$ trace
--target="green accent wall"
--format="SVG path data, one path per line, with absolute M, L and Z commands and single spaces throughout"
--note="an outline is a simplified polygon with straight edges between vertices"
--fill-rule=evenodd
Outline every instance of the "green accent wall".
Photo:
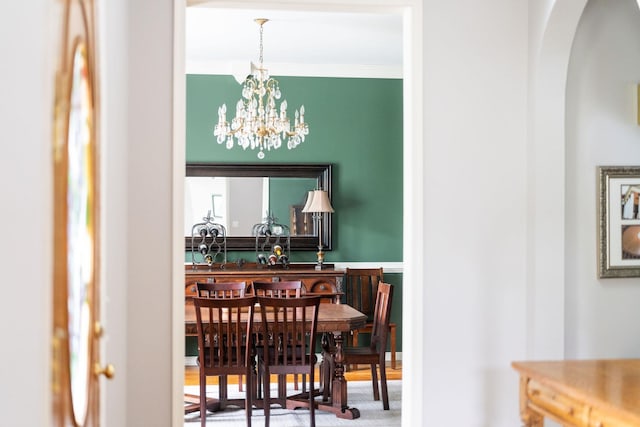
M 187 75 L 186 161 L 278 163 L 333 163 L 332 193 L 333 217 L 333 251 L 327 252 L 325 262 L 397 262 L 402 261 L 402 151 L 403 147 L 402 120 L 402 79 L 390 79 L 284 77 L 278 78 L 283 97 L 288 103 L 289 117 L 303 103 L 310 132 L 304 143 L 292 151 L 284 147 L 277 151 L 267 152 L 264 160 L 257 159 L 256 152 L 235 147 L 231 151 L 216 142 L 213 131 L 217 118 L 217 108 L 226 102 L 228 112 L 227 119 L 231 119 L 242 88 L 231 76 Z M 316 260 L 313 252 L 292 253 L 292 262 Z M 253 260 L 252 254 L 245 254 L 247 260 Z
M 288 114 L 291 119 L 295 110 L 304 104 L 306 121 L 311 129 L 304 143 L 293 150 L 288 150 L 285 142 L 279 150 L 267 152 L 264 160 L 257 159 L 257 151 L 245 150 L 238 147 L 228 151 L 224 144 L 218 144 L 213 134 L 219 105 L 227 104 L 227 121 L 233 117 L 243 87 L 230 76 L 204 75 L 188 75 L 186 83 L 186 162 L 271 163 L 331 163 L 333 167 L 332 188 L 332 202 L 335 212 L 332 217 L 333 250 L 326 252 L 325 262 L 399 262 L 403 260 L 402 248 L 403 152 L 403 83 L 401 79 L 335 78 L 313 77 L 277 77 L 281 91 L 288 104 Z M 401 348 L 402 274 L 385 274 L 385 279 L 396 286 L 393 307 L 392 318 L 399 326 L 398 346 Z M 316 258 L 314 251 L 296 251 L 291 254 L 291 262 L 314 262 Z M 228 252 L 228 259 L 231 263 L 241 257 L 254 262 L 254 252 Z M 288 212 L 275 212 L 281 223 L 288 223 Z M 304 203 L 304 194 L 290 196 L 299 203 Z M 191 262 L 190 254 L 185 254 L 185 262 Z

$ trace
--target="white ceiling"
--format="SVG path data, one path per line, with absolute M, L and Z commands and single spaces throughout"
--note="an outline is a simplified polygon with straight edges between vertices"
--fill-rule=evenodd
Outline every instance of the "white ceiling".
M 259 51 L 259 26 L 253 19 L 264 18 L 270 19 L 264 26 L 264 64 L 272 75 L 301 75 L 363 77 L 402 77 L 402 16 L 398 13 L 360 13 L 245 9 L 233 9 L 210 5 L 189 6 L 186 11 L 186 68 L 188 73 L 231 74 L 246 76 L 250 62 L 258 63 Z

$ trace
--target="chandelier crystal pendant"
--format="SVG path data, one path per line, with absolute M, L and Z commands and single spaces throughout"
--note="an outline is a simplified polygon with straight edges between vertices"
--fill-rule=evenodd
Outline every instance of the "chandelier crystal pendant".
M 234 136 L 238 145 L 244 149 L 250 148 L 259 150 L 257 156 L 260 160 L 265 158 L 265 151 L 280 149 L 283 140 L 287 139 L 287 148 L 292 149 L 302 143 L 309 132 L 308 126 L 304 119 L 304 105 L 295 111 L 293 130 L 287 114 L 287 103 L 284 99 L 278 108 L 276 101 L 281 98 L 281 92 L 277 80 L 269 76 L 268 70 L 263 67 L 263 26 L 269 19 L 259 18 L 254 21 L 260 25 L 259 66 L 252 74 L 247 77 L 243 84 L 242 97 L 237 103 L 235 116 L 229 124 L 226 119 L 227 108 L 225 104 L 218 108 L 218 122 L 215 127 L 214 131 L 218 144 L 226 143 L 226 148 L 231 150 L 234 146 Z

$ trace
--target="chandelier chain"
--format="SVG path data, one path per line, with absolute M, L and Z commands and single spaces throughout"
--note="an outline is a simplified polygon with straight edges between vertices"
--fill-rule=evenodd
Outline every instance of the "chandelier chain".
M 259 58 L 260 68 L 263 68 L 263 31 L 264 27 L 263 24 L 260 24 L 260 28 L 259 47 Z

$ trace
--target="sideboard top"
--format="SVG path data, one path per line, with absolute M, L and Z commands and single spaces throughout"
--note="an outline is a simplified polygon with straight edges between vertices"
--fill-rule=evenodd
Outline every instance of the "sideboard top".
M 316 263 L 291 263 L 286 266 L 278 265 L 271 266 L 259 265 L 255 263 L 225 263 L 227 264 L 216 263 L 211 266 L 204 264 L 185 264 L 185 275 L 234 274 L 269 275 L 304 274 L 322 275 L 343 274 L 344 270 L 336 270 L 333 264 L 323 264 L 322 270 L 315 270 Z

